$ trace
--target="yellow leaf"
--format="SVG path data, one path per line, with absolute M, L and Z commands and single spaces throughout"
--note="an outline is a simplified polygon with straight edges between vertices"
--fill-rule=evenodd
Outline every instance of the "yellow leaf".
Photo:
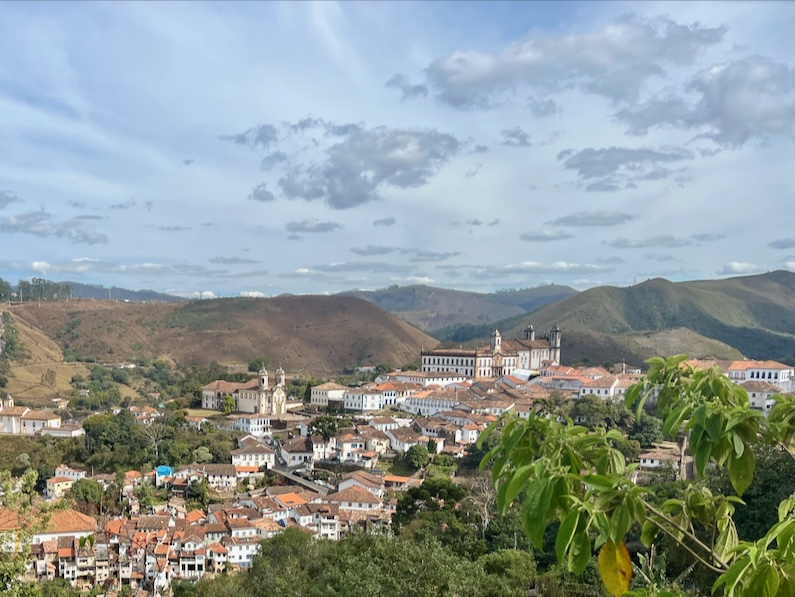
M 630 556 L 623 540 L 618 546 L 611 541 L 613 540 L 608 540 L 603 546 L 600 551 L 598 559 L 598 565 L 600 576 L 608 592 L 615 597 L 619 597 L 629 590 L 629 587 L 632 576 L 632 568 Z

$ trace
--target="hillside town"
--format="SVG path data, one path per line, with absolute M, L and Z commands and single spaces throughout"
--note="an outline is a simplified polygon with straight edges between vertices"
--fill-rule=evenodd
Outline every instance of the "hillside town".
M 8 508 L 0 511 L 0 529 L 7 549 L 29 548 L 24 575 L 31 580 L 63 579 L 76 589 L 88 590 L 101 585 L 109 596 L 124 590 L 167 595 L 174 581 L 190 581 L 250 567 L 261 541 L 294 527 L 313 537 L 335 541 L 359 531 L 389 529 L 400 495 L 424 482 L 424 469 L 396 474 L 388 469 L 421 447 L 431 463 L 462 463 L 487 427 L 505 415 L 527 419 L 533 413 L 549 416 L 548 405 L 595 399 L 606 403 L 622 399 L 628 388 L 642 378 L 642 369 L 621 362 L 611 367 L 561 365 L 561 331 L 556 325 L 541 339 L 530 325 L 521 339 L 503 339 L 496 329 L 487 347 L 422 350 L 418 370 L 389 370 L 353 387 L 329 380 L 311 387 L 306 400 L 289 395 L 285 372 L 280 366 L 272 379 L 264 366 L 246 382 L 216 380 L 200 388 L 201 414 L 186 413 L 185 422 L 194 431 L 215 427 L 235 434 L 237 444 L 228 462 L 196 462 L 180 467 L 161 465 L 145 471 L 125 470 L 113 475 L 62 464 L 46 482 L 34 511 L 24 513 Z M 694 368 L 718 367 L 747 392 L 753 409 L 768 414 L 775 394 L 793 392 L 794 367 L 771 361 L 690 361 Z M 86 431 L 79 422 L 65 422 L 53 412 L 16 405 L 11 395 L 0 401 L 0 434 L 77 439 Z M 663 470 L 685 480 L 692 468 L 692 457 L 676 443 L 662 441 L 636 455 L 638 466 L 633 478 L 638 484 Z M 87 514 L 73 509 L 72 490 L 80 481 L 97 481 L 104 491 L 118 491 L 125 506 L 122 515 Z M 155 427 L 164 415 L 162 407 L 128 406 L 137 425 Z M 188 508 L 199 491 L 206 492 L 206 507 Z M 164 498 L 157 503 L 144 497 L 151 490 Z

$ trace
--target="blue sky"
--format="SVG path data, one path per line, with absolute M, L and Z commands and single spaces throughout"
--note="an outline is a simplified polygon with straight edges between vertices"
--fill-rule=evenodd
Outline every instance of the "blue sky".
M 15 281 L 36 276 L 195 295 L 319 293 L 417 283 L 484 291 L 556 282 L 582 288 L 603 284 L 627 285 L 656 275 L 679 281 L 795 268 L 792 165 L 795 106 L 793 4 L 784 2 L 502 3 L 35 3 L 0 4 L 0 277 Z

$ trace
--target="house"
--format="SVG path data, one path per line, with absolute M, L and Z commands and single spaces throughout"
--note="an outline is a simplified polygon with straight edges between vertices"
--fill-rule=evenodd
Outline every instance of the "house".
M 0 533 L 14 533 L 26 527 L 35 529 L 31 538 L 31 543 L 40 543 L 47 541 L 56 540 L 61 537 L 85 537 L 94 533 L 97 529 L 96 521 L 91 517 L 71 509 L 60 510 L 56 509 L 47 513 L 43 519 L 43 527 L 38 529 L 38 514 L 34 513 L 30 519 L 20 516 L 17 512 L 7 509 L 0 509 Z
M 59 498 L 64 496 L 72 487 L 76 481 L 76 479 L 62 476 L 56 476 L 46 480 L 46 496 L 53 498 Z
M 349 461 L 359 461 L 361 458 L 361 452 L 366 450 L 366 438 L 348 432 L 344 432 L 337 435 L 334 439 L 335 452 L 337 460 L 342 462 Z
M 228 428 L 232 430 L 256 437 L 270 437 L 272 434 L 271 420 L 269 416 L 262 414 L 237 414 L 228 417 Z
M 286 441 L 281 443 L 279 447 L 281 457 L 288 467 L 299 466 L 305 464 L 311 464 L 315 459 L 315 446 L 319 443 L 322 447 L 323 441 L 321 436 L 313 436 L 309 437 L 301 437 Z
M 325 408 L 329 406 L 329 402 L 340 403 L 344 401 L 344 394 L 351 388 L 332 382 L 327 382 L 310 388 L 310 403 L 312 406 Z
M 754 379 L 744 382 L 740 384 L 746 391 L 748 395 L 751 408 L 764 412 L 767 416 L 774 404 L 772 397 L 782 393 L 779 387 L 768 382 Z
M 200 430 L 206 424 L 210 422 L 206 417 L 198 416 L 186 416 L 185 419 L 189 427 L 196 430 Z
M 379 431 L 384 432 L 390 430 L 397 429 L 399 426 L 398 422 L 391 417 L 373 417 L 368 424 L 373 428 Z
M 435 386 L 443 387 L 451 384 L 464 382 L 471 376 L 453 371 L 399 371 L 389 373 L 386 378 L 390 381 L 394 381 L 415 384 L 422 387 Z
M 75 480 L 84 479 L 87 477 L 87 472 L 84 470 L 75 469 L 68 466 L 62 464 L 58 466 L 55 471 L 54 477 L 65 477 L 70 478 Z
M 391 444 L 391 449 L 397 452 L 405 452 L 412 446 L 420 443 L 420 435 L 412 429 L 403 427 L 388 431 L 385 433 L 390 439 Z
M 385 490 L 384 477 L 363 471 L 357 471 L 343 475 L 343 479 L 338 486 L 338 490 L 341 491 L 350 487 L 358 487 L 367 490 L 377 497 L 383 498 Z
M 201 469 L 205 476 L 210 487 L 217 489 L 234 489 L 236 486 L 237 473 L 234 464 L 203 464 Z
M 40 434 L 43 435 L 66 438 L 73 437 L 77 437 L 85 435 L 85 430 L 80 424 L 74 423 L 61 423 L 60 425 L 52 427 L 46 426 L 40 430 Z
M 253 466 L 260 470 L 272 469 L 275 465 L 275 453 L 271 448 L 263 444 L 255 444 L 252 442 L 242 446 L 238 449 L 231 452 L 231 461 L 234 466 Z
M 679 469 L 680 459 L 679 455 L 669 451 L 658 450 L 642 452 L 639 457 L 640 467 L 648 469 L 658 469 L 666 465 L 670 465 L 676 472 Z
M 344 393 L 343 400 L 343 406 L 345 411 L 362 412 L 371 412 L 379 410 L 383 407 L 383 396 L 379 391 L 360 389 L 349 389 Z
M 341 510 L 378 510 L 382 508 L 383 504 L 383 500 L 364 488 L 357 486 L 352 486 L 340 491 L 328 495 L 321 499 L 323 502 L 329 504 L 337 504 Z

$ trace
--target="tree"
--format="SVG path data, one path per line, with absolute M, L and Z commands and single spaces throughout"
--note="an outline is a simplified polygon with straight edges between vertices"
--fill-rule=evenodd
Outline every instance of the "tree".
M 415 470 L 417 470 L 427 465 L 429 458 L 429 453 L 427 447 L 417 444 L 409 448 L 404 455 L 404 461 L 409 466 Z
M 664 438 L 663 426 L 662 422 L 659 418 L 643 413 L 639 413 L 638 417 L 628 434 L 629 439 L 637 440 L 642 448 L 650 448 L 655 444 L 662 442 Z
M 227 394 L 223 399 L 222 404 L 222 410 L 226 416 L 232 413 L 236 410 L 236 405 L 235 400 L 233 396 Z
M 427 445 L 427 450 L 429 454 L 436 454 L 437 450 L 437 443 L 434 439 L 430 438 Z
M 768 417 L 752 409 L 745 389 L 732 383 L 720 369 L 695 370 L 687 364 L 685 354 L 667 359 L 657 358 L 646 361 L 650 366 L 645 379 L 628 390 L 625 403 L 640 413 L 647 398 L 655 393 L 664 431 L 669 437 L 685 437 L 694 456 L 696 473 L 703 478 L 708 463 L 724 469 L 735 495 L 714 493 L 702 485 L 687 485 L 682 499 L 672 498 L 657 506 L 648 493 L 633 483 L 624 457 L 612 444 L 624 440 L 619 431 L 598 428 L 592 432 L 580 426 L 530 414 L 529 419 L 503 418 L 501 442 L 483 459 L 484 467 L 493 460 L 492 474 L 498 485 L 498 505 L 505 512 L 521 490 L 525 492 L 523 522 L 530 541 L 540 550 L 545 529 L 552 520 L 560 523 L 555 546 L 557 557 L 572 573 L 581 574 L 591 560 L 592 548 L 599 550 L 599 572 L 607 590 L 614 596 L 626 593 L 632 573 L 631 560 L 623 540 L 634 522 L 641 526 L 643 544 L 649 548 L 664 536 L 691 555 L 694 562 L 718 575 L 712 590 L 723 589 L 727 596 L 790 595 L 795 578 L 795 496 L 786 497 L 779 505 L 775 524 L 757 542 L 739 541 L 734 518 L 735 509 L 743 504 L 740 498 L 752 484 L 756 463 L 753 447 L 763 441 L 776 446 L 795 461 L 795 396 L 777 396 Z M 633 595 L 656 594 L 657 587 L 634 590 Z
M 248 362 L 248 372 L 259 372 L 262 368 L 267 368 L 268 364 L 268 359 L 264 357 L 258 357 L 253 359 Z
M 209 504 L 209 486 L 205 478 L 201 478 L 189 484 L 186 490 L 186 499 L 193 502 L 201 508 L 206 509 Z
M 97 481 L 85 479 L 78 479 L 73 485 L 70 492 L 73 499 L 86 505 L 97 506 L 101 504 L 103 496 L 103 489 L 101 484 Z
M 154 487 L 149 483 L 143 483 L 135 488 L 133 492 L 134 496 L 138 499 L 140 506 L 144 510 L 153 504 L 154 500 Z
M 151 423 L 143 426 L 143 434 L 149 441 L 155 452 L 155 461 L 159 463 L 159 456 L 160 442 L 170 434 L 171 430 L 165 422 L 159 421 L 152 421 Z
M 213 461 L 213 455 L 209 449 L 205 446 L 201 446 L 194 450 L 193 449 L 193 454 L 194 460 L 198 463 L 205 463 Z
M 327 441 L 337 433 L 338 429 L 339 419 L 330 416 L 322 415 L 314 418 L 309 427 L 309 433 L 312 435 L 318 434 L 323 436 L 324 441 Z

